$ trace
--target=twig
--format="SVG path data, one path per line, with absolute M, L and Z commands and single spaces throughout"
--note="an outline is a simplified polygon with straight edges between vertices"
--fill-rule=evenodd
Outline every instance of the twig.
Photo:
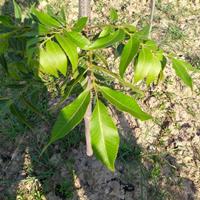
M 150 17 L 150 23 L 149 32 L 149 36 L 147 37 L 151 38 L 151 34 L 153 25 L 153 22 L 155 10 L 155 0 L 151 0 L 150 3 L 150 10 L 151 8 Z

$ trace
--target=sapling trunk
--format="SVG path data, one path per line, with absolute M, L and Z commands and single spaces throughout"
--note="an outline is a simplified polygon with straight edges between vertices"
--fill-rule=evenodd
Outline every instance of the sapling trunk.
M 92 101 L 90 100 L 87 110 L 84 117 L 85 126 L 85 130 L 86 146 L 86 153 L 88 156 L 92 156 L 93 154 L 92 146 L 91 146 L 90 129 L 90 121 L 92 113 Z M 90 0 L 79 0 L 79 17 L 83 17 L 87 16 L 90 21 L 90 14 L 91 10 L 90 5 Z M 87 86 L 90 90 L 91 86 L 91 82 L 90 71 L 88 74 L 88 84 Z M 92 91 L 91 93 L 91 100 L 92 98 Z
M 150 23 L 149 34 L 149 38 L 151 38 L 151 34 L 153 25 L 154 14 L 155 10 L 155 0 L 151 0 L 150 3 Z

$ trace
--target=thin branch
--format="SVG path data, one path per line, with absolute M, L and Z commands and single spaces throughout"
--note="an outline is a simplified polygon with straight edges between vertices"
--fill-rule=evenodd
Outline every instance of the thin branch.
M 150 15 L 150 23 L 149 34 L 149 38 L 151 38 L 151 34 L 152 30 L 154 17 L 155 9 L 155 0 L 151 0 L 150 5 L 150 10 L 151 8 Z

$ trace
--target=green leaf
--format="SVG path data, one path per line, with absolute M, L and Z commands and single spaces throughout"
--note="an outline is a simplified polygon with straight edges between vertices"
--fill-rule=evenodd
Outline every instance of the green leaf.
M 81 32 L 87 23 L 88 19 L 88 17 L 83 17 L 79 18 L 77 22 L 75 24 L 72 29 L 74 31 Z
M 61 34 L 56 34 L 55 36 L 60 45 L 63 49 L 69 58 L 69 59 L 71 63 L 73 72 L 75 72 L 77 68 L 78 64 L 78 58 L 77 47 L 68 37 L 60 35 Z
M 100 159 L 106 167 L 112 171 L 114 171 L 115 167 L 114 166 L 115 160 L 117 156 L 119 144 L 119 137 L 117 129 L 110 116 L 109 115 L 107 110 L 104 104 L 98 100 L 97 101 L 97 102 L 91 118 L 91 127 L 90 131 L 91 137 L 91 141 L 94 152 L 98 159 Z
M 88 49 L 90 50 L 95 49 L 105 48 L 110 46 L 117 42 L 118 42 L 124 39 L 125 35 L 123 30 L 120 29 L 104 37 L 99 38 L 90 45 Z
M 150 115 L 142 111 L 142 110 L 137 103 L 133 98 L 118 91 L 113 90 L 107 87 L 100 87 L 100 90 L 104 97 L 112 104 L 118 109 L 121 111 L 127 112 L 131 114 L 133 116 L 143 121 L 143 120 L 147 120 L 152 118 Z
M 14 27 L 12 22 L 12 18 L 11 20 L 10 16 L 0 16 L 0 24 L 4 24 L 2 25 L 9 27 Z
M 16 19 L 21 19 L 22 15 L 22 12 L 20 6 L 17 4 L 15 0 L 13 0 L 14 10 L 14 14 Z
M 148 85 L 154 81 L 158 76 L 162 68 L 161 65 L 159 58 L 159 57 L 156 56 L 156 53 L 153 54 L 151 50 L 152 49 L 147 48 L 143 48 L 139 54 L 138 60 L 136 66 L 136 67 L 134 75 L 134 81 L 137 82 L 144 79 L 146 76 L 147 80 L 146 81 Z
M 135 33 L 134 36 L 137 37 L 139 38 L 137 39 L 143 40 L 147 40 L 148 39 L 150 26 L 148 25 L 146 26 L 141 30 Z
M 186 69 L 187 68 L 187 64 L 184 61 L 173 58 L 172 60 L 172 64 L 174 65 L 172 65 L 175 70 L 177 76 L 188 86 L 192 89 L 193 87 L 192 79 L 188 73 Z
M 55 19 L 46 13 L 38 11 L 39 10 L 33 9 L 32 8 L 32 13 L 36 16 L 41 23 L 48 26 L 59 27 L 62 25 Z
M 114 29 L 110 26 L 108 25 L 104 27 L 99 36 L 99 38 L 104 37 L 110 34 L 113 30 Z
M 46 49 L 41 49 L 40 54 L 40 63 L 42 67 L 43 68 L 45 73 L 53 75 L 57 77 L 58 77 L 57 70 L 58 70 L 64 75 L 66 75 L 67 67 L 67 58 L 65 54 L 58 44 L 52 41 L 48 41 L 46 44 Z
M 6 39 L 0 39 L 0 54 L 2 54 L 6 52 L 8 48 L 8 40 Z
M 110 14 L 110 18 L 112 22 L 113 22 L 117 21 L 118 17 L 118 15 L 116 9 L 112 8 L 111 7 Z
M 8 73 L 8 69 L 7 62 L 4 55 L 2 54 L 0 54 L 0 64 L 3 68 L 6 73 Z
M 84 36 L 80 33 L 78 32 L 73 31 L 71 32 L 66 32 L 65 34 L 73 43 L 74 41 L 74 44 L 82 49 L 86 49 L 90 44 L 90 41 Z
M 120 72 L 120 76 L 123 77 L 124 74 L 126 69 L 132 60 L 135 56 L 137 54 L 140 42 L 139 41 L 136 37 L 132 36 L 131 36 L 126 45 L 124 46 L 121 57 L 120 62 L 119 68 Z
M 12 114 L 15 115 L 19 122 L 23 123 L 24 124 L 31 129 L 33 129 L 31 124 L 27 121 L 25 117 L 22 113 L 17 107 L 14 103 L 9 106 L 11 107 L 9 107 Z
M 88 91 L 84 91 L 70 104 L 61 110 L 51 132 L 51 136 L 50 141 L 48 144 L 49 145 L 57 140 L 62 138 L 65 136 L 81 122 L 87 109 L 90 99 L 90 92 Z
M 46 120 L 45 116 L 40 112 L 41 111 L 37 109 L 26 97 L 22 95 L 21 98 L 21 99 L 26 106 L 33 112 L 37 114 L 40 118 Z

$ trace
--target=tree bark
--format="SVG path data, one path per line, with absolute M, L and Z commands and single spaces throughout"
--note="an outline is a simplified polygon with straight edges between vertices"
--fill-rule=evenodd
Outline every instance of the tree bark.
M 84 117 L 85 126 L 85 130 L 86 146 L 86 153 L 88 156 L 92 156 L 93 154 L 92 145 L 91 145 L 90 128 L 90 121 L 92 113 L 92 101 L 90 100 L 89 104 Z M 79 17 L 88 17 L 89 21 L 90 19 L 91 8 L 90 5 L 90 0 L 79 0 Z M 90 71 L 88 74 L 88 86 L 87 84 L 88 89 L 91 89 L 91 84 Z M 91 93 L 91 100 L 92 98 L 92 91 Z

